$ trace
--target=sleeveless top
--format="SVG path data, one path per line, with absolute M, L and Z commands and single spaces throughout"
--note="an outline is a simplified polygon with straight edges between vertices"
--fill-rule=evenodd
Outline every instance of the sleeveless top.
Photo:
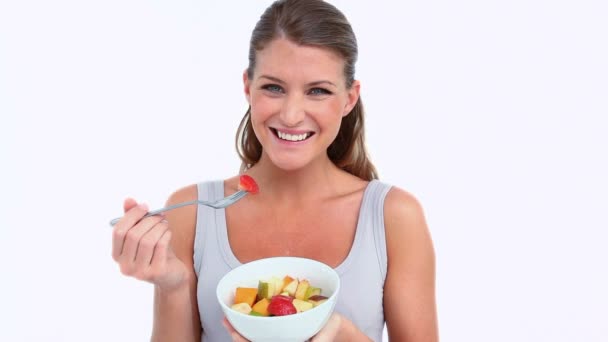
M 335 310 L 350 320 L 365 334 L 377 342 L 381 342 L 384 325 L 383 298 L 383 289 L 387 268 L 387 257 L 383 215 L 384 199 L 391 186 L 373 179 L 367 185 L 363 195 L 353 244 L 345 260 L 335 269 L 341 278 L 341 288 Z M 241 265 L 231 250 L 227 234 L 225 210 L 198 205 L 193 256 L 195 271 L 198 278 L 197 289 L 197 299 L 203 333 L 201 341 L 210 342 L 233 341 L 221 323 L 224 316 L 216 297 L 216 287 L 220 279 L 231 270 Z M 218 181 L 198 183 L 198 199 L 203 200 L 215 200 L 224 197 L 224 182 Z

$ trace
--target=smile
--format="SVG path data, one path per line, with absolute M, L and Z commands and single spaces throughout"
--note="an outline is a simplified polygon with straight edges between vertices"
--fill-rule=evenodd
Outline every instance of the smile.
M 315 132 L 310 132 L 299 134 L 292 134 L 283 132 L 273 128 L 271 128 L 272 131 L 279 139 L 287 141 L 296 142 L 302 141 L 307 139 L 312 136 Z

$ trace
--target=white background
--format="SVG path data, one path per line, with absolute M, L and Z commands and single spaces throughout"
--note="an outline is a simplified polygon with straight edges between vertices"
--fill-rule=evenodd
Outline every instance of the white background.
M 608 341 L 607 249 L 608 197 L 608 97 L 607 4 L 601 0 L 555 1 L 350 1 L 333 1 L 349 18 L 359 39 L 360 57 L 357 73 L 367 111 L 368 148 L 383 180 L 415 193 L 425 208 L 437 252 L 437 296 L 442 341 Z M 129 195 L 158 208 L 170 193 L 186 184 L 236 175 L 239 164 L 233 145 L 235 129 L 246 108 L 241 83 L 252 28 L 269 1 L 187 1 L 145 0 L 68 1 L 0 0 L 0 218 L 0 341 L 144 341 L 150 337 L 152 285 L 123 277 L 111 259 L 109 219 L 121 214 L 122 199 Z

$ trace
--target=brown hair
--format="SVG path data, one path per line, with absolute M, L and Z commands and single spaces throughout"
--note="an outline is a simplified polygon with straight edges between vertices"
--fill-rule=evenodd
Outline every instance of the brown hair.
M 249 64 L 247 72 L 249 78 L 253 80 L 253 74 L 256 64 L 256 53 L 261 50 L 274 39 L 283 37 L 299 45 L 314 46 L 328 49 L 337 53 L 342 56 L 345 62 L 344 73 L 347 87 L 351 87 L 354 81 L 355 65 L 358 53 L 357 42 L 351 26 L 345 16 L 334 6 L 321 0 L 280 0 L 273 3 L 261 16 L 252 33 L 249 54 Z M 332 162 L 342 169 L 365 180 L 378 179 L 377 171 L 369 159 L 366 150 L 364 136 L 364 111 L 362 101 L 360 97 L 349 114 L 343 117 L 337 137 L 327 149 L 328 156 Z M 237 151 L 242 161 L 241 172 L 246 170 L 257 163 L 261 157 L 262 147 L 253 130 L 250 117 L 251 111 L 250 106 L 242 119 L 237 131 L 236 142 Z

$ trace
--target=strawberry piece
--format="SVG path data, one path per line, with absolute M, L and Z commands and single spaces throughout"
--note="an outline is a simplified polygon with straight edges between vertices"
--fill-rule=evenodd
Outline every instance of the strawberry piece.
M 292 298 L 285 296 L 278 295 L 273 297 L 267 309 L 270 314 L 276 316 L 281 316 L 295 314 L 298 312 L 290 299 Z
M 253 178 L 247 175 L 241 175 L 239 180 L 238 189 L 240 190 L 244 190 L 252 194 L 255 194 L 259 192 L 259 188 L 257 184 Z

